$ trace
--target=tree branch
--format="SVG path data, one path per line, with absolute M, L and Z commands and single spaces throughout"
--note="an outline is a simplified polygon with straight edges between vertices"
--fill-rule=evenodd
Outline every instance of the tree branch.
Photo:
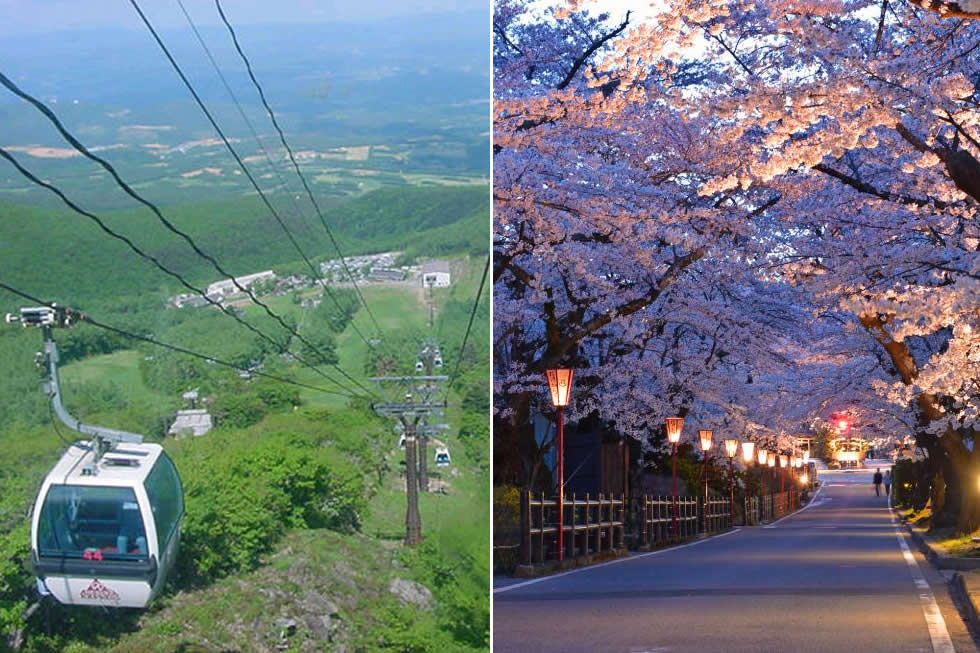
M 565 77 L 556 87 L 557 90 L 562 90 L 567 87 L 585 62 L 600 48 L 611 39 L 623 32 L 629 23 L 629 17 L 631 12 L 628 10 L 624 21 L 614 30 L 592 42 L 585 52 L 574 61 L 572 67 Z

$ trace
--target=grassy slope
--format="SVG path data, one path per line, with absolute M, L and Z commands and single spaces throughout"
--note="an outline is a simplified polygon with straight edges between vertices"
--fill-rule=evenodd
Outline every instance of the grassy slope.
M 396 447 L 397 437 L 391 432 L 387 472 L 380 480 L 360 534 L 347 535 L 325 530 L 292 531 L 266 559 L 266 565 L 249 574 L 227 578 L 208 588 L 171 595 L 131 624 L 133 631 L 78 647 L 74 650 L 151 651 L 273 650 L 280 642 L 279 616 L 298 619 L 297 631 L 287 639 L 291 651 L 305 643 L 314 650 L 333 650 L 334 645 L 321 642 L 325 627 L 337 641 L 346 641 L 356 649 L 372 650 L 378 646 L 376 631 L 383 620 L 403 609 L 387 589 L 391 578 L 427 579 L 426 570 L 403 558 L 398 542 L 403 535 L 405 496 L 396 476 L 402 454 Z M 452 427 L 445 438 L 453 458 L 453 467 L 441 469 L 451 486 L 449 495 L 425 494 L 419 499 L 426 542 L 447 560 L 468 560 L 458 572 L 463 590 L 481 598 L 489 596 L 489 477 L 469 460 L 456 438 L 460 416 L 459 398 L 452 392 L 446 418 Z M 63 374 L 66 383 L 113 380 L 135 396 L 158 399 L 143 383 L 137 368 L 141 354 L 130 350 L 91 358 L 65 366 Z M 365 287 L 363 291 L 384 332 L 424 330 L 427 318 L 417 288 Z M 454 261 L 454 287 L 434 291 L 438 311 L 450 296 L 473 301 L 483 261 L 465 258 Z M 337 338 L 340 366 L 362 380 L 366 344 L 349 328 Z M 304 402 L 336 410 L 347 402 L 343 398 L 303 390 Z M 45 454 L 36 466 L 39 472 L 57 456 L 61 443 L 48 431 L 42 441 Z M 292 314 L 302 323 L 302 311 L 286 296 L 268 301 L 275 311 Z M 358 311 L 355 322 L 365 335 L 374 331 L 366 311 Z M 297 378 L 319 386 L 324 379 L 304 369 Z M 288 427 L 289 414 L 266 417 Z M 430 612 L 414 615 L 422 624 L 435 618 Z M 321 611 L 338 611 L 323 624 Z

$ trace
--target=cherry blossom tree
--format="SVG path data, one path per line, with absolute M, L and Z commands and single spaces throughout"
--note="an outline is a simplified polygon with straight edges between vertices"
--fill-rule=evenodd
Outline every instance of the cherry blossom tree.
M 935 492 L 936 517 L 968 529 L 980 522 L 980 508 L 966 488 L 980 469 L 973 443 L 977 428 L 978 301 L 977 204 L 980 199 L 978 76 L 975 65 L 980 25 L 907 4 L 846 1 L 757 3 L 675 0 L 648 21 L 589 13 L 602 3 L 574 2 L 535 13 L 518 2 L 498 2 L 495 18 L 495 343 L 496 441 L 519 451 L 528 414 L 541 392 L 542 369 L 563 363 L 588 371 L 576 411 L 600 414 L 622 432 L 644 437 L 669 413 L 697 410 L 699 421 L 715 419 L 746 432 L 770 433 L 797 428 L 830 409 L 844 391 L 895 433 L 911 430 L 945 480 L 946 493 Z

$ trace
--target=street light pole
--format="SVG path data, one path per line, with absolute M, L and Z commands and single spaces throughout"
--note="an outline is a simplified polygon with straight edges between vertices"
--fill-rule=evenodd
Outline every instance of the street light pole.
M 742 495 L 746 498 L 742 501 L 745 505 L 744 521 L 744 525 L 749 525 L 748 485 L 749 473 L 749 468 L 754 461 L 755 457 L 754 453 L 754 442 L 748 441 L 742 441 L 742 447 L 743 461 L 746 470 L 745 477 L 745 491 Z
M 757 451 L 757 461 L 759 466 L 760 488 L 760 497 L 767 493 L 768 487 L 765 476 L 765 469 L 768 459 L 768 451 L 761 447 Z
M 708 452 L 710 451 L 712 444 L 713 430 L 706 429 L 698 431 L 701 448 L 703 455 L 703 471 L 705 492 L 704 503 L 704 532 L 708 533 L 709 486 L 708 471 Z
M 776 454 L 771 451 L 767 453 L 767 463 L 770 468 L 771 480 L 769 495 L 775 495 L 776 475 Z
M 729 460 L 730 490 L 730 528 L 734 529 L 734 458 L 737 454 L 739 442 L 737 439 L 725 439 L 724 443 Z
M 678 495 L 676 461 L 677 451 L 677 446 L 680 439 L 684 420 L 681 416 L 680 417 L 666 418 L 666 427 L 667 437 L 672 447 L 672 498 L 673 506 L 672 523 L 673 537 L 676 541 L 679 537 L 678 528 Z
M 557 411 L 557 433 L 558 437 L 557 460 L 558 482 L 558 525 L 557 551 L 559 562 L 563 561 L 564 553 L 563 528 L 564 499 L 563 440 L 563 409 L 568 405 L 573 379 L 573 369 L 547 369 L 546 374 L 553 404 Z
M 785 492 L 785 471 L 788 465 L 788 455 L 779 455 L 780 469 L 780 492 L 781 494 Z

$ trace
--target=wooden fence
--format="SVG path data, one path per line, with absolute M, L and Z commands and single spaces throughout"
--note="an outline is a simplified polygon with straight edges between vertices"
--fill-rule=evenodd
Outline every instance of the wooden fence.
M 748 523 L 750 525 L 757 525 L 761 523 L 773 521 L 800 507 L 801 493 L 795 490 L 755 497 L 746 500 L 746 514 L 752 513 L 754 521 Z
M 756 496 L 745 497 L 744 504 L 744 524 L 747 526 L 755 526 L 761 524 L 761 516 L 760 497 Z
M 647 548 L 729 529 L 732 522 L 729 497 L 711 497 L 706 503 L 702 497 L 677 497 L 677 535 L 673 534 L 674 500 L 672 496 L 646 496 L 633 503 L 631 525 L 631 547 Z M 582 499 L 573 494 L 564 501 L 563 535 L 565 559 L 591 555 L 625 548 L 626 510 L 622 496 L 608 496 L 599 494 L 596 499 L 587 494 Z M 521 496 L 520 560 L 522 565 L 534 565 L 558 559 L 558 502 L 556 498 L 545 498 L 544 494 L 535 495 L 525 491 Z M 800 506 L 801 493 L 797 490 L 745 498 L 744 524 L 757 525 L 780 518 Z
M 651 496 L 647 495 L 641 498 L 640 506 L 637 510 L 640 533 L 639 543 L 641 547 L 645 547 L 671 541 L 675 539 L 673 531 L 673 496 Z M 694 536 L 699 532 L 699 522 L 698 499 L 694 497 L 677 497 L 678 528 L 677 539 L 683 539 Z
M 625 538 L 624 502 L 622 497 L 599 495 L 594 499 L 587 493 L 583 499 L 573 494 L 565 499 L 562 531 L 566 558 L 589 555 L 624 548 Z M 557 559 L 558 503 L 556 498 L 546 499 L 543 494 L 536 498 L 528 492 L 523 492 L 521 499 L 522 532 L 521 537 L 521 563 L 527 565 Z
M 731 507 L 730 498 L 725 498 L 709 498 L 705 504 L 704 523 L 706 533 L 716 533 L 731 528 Z

